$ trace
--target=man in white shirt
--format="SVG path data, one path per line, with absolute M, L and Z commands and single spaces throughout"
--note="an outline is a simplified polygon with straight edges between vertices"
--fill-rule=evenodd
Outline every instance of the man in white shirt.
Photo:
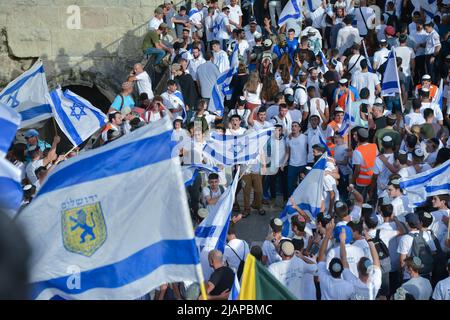
M 282 237 L 282 234 L 281 234 L 283 226 L 283 222 L 278 218 L 271 219 L 269 224 L 270 226 L 270 231 L 266 239 L 263 243 L 262 248 L 262 263 L 267 266 L 269 266 L 276 262 L 282 261 L 282 259 L 278 252 L 279 245 L 281 240 L 289 238 Z
M 163 22 L 164 13 L 163 9 L 159 7 L 157 7 L 154 12 L 154 17 L 149 21 L 148 28 L 149 32 L 151 30 L 157 30 L 159 27 L 164 21 Z
M 230 121 L 231 127 L 226 130 L 226 135 L 233 135 L 237 136 L 245 134 L 246 130 L 246 129 L 241 127 L 241 118 L 239 115 L 235 114 L 231 116 Z
M 320 120 L 319 116 L 318 116 L 314 114 L 309 117 L 309 127 L 305 134 L 307 135 L 308 149 L 308 154 L 307 161 L 308 165 L 312 165 L 314 163 L 314 159 L 313 146 L 321 143 L 321 137 L 325 142 L 325 138 L 323 136 L 323 132 L 322 134 L 321 129 L 319 126 Z
M 242 18 L 243 14 L 241 8 L 237 3 L 239 1 L 235 0 L 230 0 L 229 8 L 230 12 L 228 18 L 229 16 L 229 21 L 231 26 L 231 30 L 233 30 L 237 28 L 240 29 L 242 28 Z
M 352 76 L 356 74 L 361 71 L 361 64 L 360 66 L 361 61 L 365 59 L 365 57 L 360 54 L 360 45 L 358 44 L 354 44 L 351 49 L 352 54 L 348 62 L 348 65 L 347 70 Z
M 369 30 L 373 30 L 375 27 L 375 22 L 376 16 L 375 12 L 372 8 L 368 7 L 367 6 L 366 0 L 361 0 L 360 3 L 360 7 L 355 9 L 354 10 L 354 19 L 356 20 L 359 33 L 360 37 L 364 37 L 368 34 Z
M 152 100 L 154 97 L 151 80 L 147 72 L 145 71 L 140 63 L 134 65 L 133 71 L 130 75 L 128 79 L 128 82 L 133 82 L 135 81 L 137 85 L 139 94 L 146 93 L 148 97 L 149 100 Z
M 437 68 L 436 64 L 438 61 L 436 58 L 440 52 L 441 46 L 440 37 L 436 30 L 433 27 L 435 26 L 431 20 L 425 24 L 425 30 L 428 35 L 426 42 L 425 50 L 425 54 L 427 73 L 431 75 L 432 78 L 432 82 L 436 83 L 438 78 L 437 77 Z
M 411 78 L 415 71 L 415 59 L 416 55 L 413 49 L 407 46 L 408 36 L 405 34 L 401 34 L 399 40 L 400 46 L 394 48 L 397 57 L 402 58 L 402 63 L 401 67 L 406 79 L 405 87 L 408 93 L 411 85 Z
M 450 299 L 450 258 L 447 262 L 447 271 L 449 272 L 449 276 L 445 279 L 438 282 L 434 290 L 432 297 L 433 300 L 444 300 L 449 301 Z
M 360 44 L 361 38 L 358 29 L 352 26 L 352 20 L 353 20 L 351 16 L 347 15 L 344 19 L 345 27 L 341 28 L 338 32 L 336 45 L 339 50 L 339 54 L 342 55 L 346 52 L 346 50 L 352 47 L 354 43 Z
M 418 99 L 414 99 L 412 102 L 412 111 L 408 114 L 405 115 L 405 126 L 409 131 L 413 125 L 421 125 L 425 123 L 425 120 L 420 110 L 421 108 L 421 101 Z
M 231 31 L 232 33 L 229 17 L 230 9 L 227 5 L 222 9 L 222 13 L 217 16 L 214 22 L 214 36 L 216 41 L 217 39 L 220 43 L 222 48 L 225 49 L 230 38 Z
M 405 218 L 406 214 L 410 211 L 408 205 L 408 200 L 407 196 L 403 195 L 402 191 L 400 187 L 398 178 L 393 180 L 389 181 L 387 189 L 387 192 L 392 204 L 394 216 L 398 218 L 400 221 L 405 222 Z
M 226 52 L 221 49 L 220 42 L 216 40 L 215 40 L 211 42 L 212 46 L 213 56 L 213 62 L 218 68 L 221 74 L 222 73 L 230 69 L 230 65 L 229 58 Z
M 38 182 L 38 178 L 34 171 L 40 167 L 46 167 L 52 162 L 57 159 L 56 148 L 60 141 L 60 137 L 55 135 L 51 148 L 46 157 L 43 156 L 43 152 L 38 146 L 34 146 L 29 148 L 28 155 L 30 156 L 31 160 L 26 167 L 26 175 L 29 181 L 34 185 Z
M 367 257 L 363 257 L 357 262 L 358 276 L 356 276 L 350 271 L 347 256 L 346 237 L 346 233 L 344 229 L 341 229 L 340 238 L 340 255 L 344 270 L 342 274 L 344 280 L 351 282 L 355 288 L 355 293 L 352 299 L 355 300 L 375 300 L 382 283 L 382 276 L 379 257 L 372 239 L 367 235 L 366 237 L 372 261 Z
M 167 91 L 162 94 L 161 95 L 164 105 L 172 114 L 175 119 L 178 115 L 185 118 L 184 109 L 185 107 L 181 92 L 177 90 L 177 83 L 173 80 L 169 80 L 167 84 Z
M 387 49 L 387 43 L 386 39 L 382 39 L 380 42 L 380 49 L 374 53 L 373 68 L 374 70 L 378 70 L 378 69 L 387 59 L 390 52 L 391 51 Z
M 194 81 L 197 81 L 197 70 L 199 66 L 206 62 L 206 61 L 203 57 L 200 49 L 196 47 L 192 47 L 192 58 L 189 62 L 188 69 Z
M 336 257 L 332 259 L 327 263 L 325 262 L 326 258 L 326 251 L 328 247 L 330 239 L 332 238 L 335 225 L 333 220 L 326 225 L 326 233 L 319 250 L 318 260 L 318 275 L 320 283 L 321 295 L 322 300 L 349 300 L 355 295 L 355 288 L 353 283 L 341 278 L 341 276 L 344 269 L 341 259 Z
M 361 68 L 361 72 L 356 73 L 353 78 L 352 82 L 352 86 L 356 88 L 359 93 L 363 88 L 368 88 L 370 93 L 368 101 L 371 105 L 375 102 L 376 94 L 381 93 L 381 87 L 379 79 L 377 75 L 368 71 L 368 63 L 366 59 L 362 59 L 360 63 Z
M 246 241 L 237 238 L 236 236 L 235 227 L 234 223 L 230 223 L 227 235 L 227 243 L 224 250 L 224 262 L 237 274 L 242 261 L 244 263 L 250 251 L 249 247 Z
M 414 296 L 415 300 L 429 300 L 433 292 L 431 284 L 429 280 L 420 276 L 419 271 L 422 265 L 422 260 L 418 257 L 409 257 L 405 259 L 406 272 L 411 276 L 409 281 L 403 283 L 402 287 L 409 293 Z
M 304 172 L 307 161 L 307 136 L 301 132 L 301 128 L 299 122 L 292 122 L 292 133 L 286 142 L 287 148 L 286 157 L 289 157 L 288 174 L 288 193 L 292 194 L 295 189 L 296 188 L 300 173 Z
M 383 153 L 377 156 L 373 170 L 372 183 L 372 190 L 374 190 L 376 184 L 377 192 L 377 197 L 380 198 L 386 195 L 386 190 L 388 186 L 390 174 L 391 176 L 393 172 L 390 171 L 389 167 L 387 167 L 381 158 L 383 157 L 385 161 L 386 161 L 393 166 L 395 162 L 394 150 L 395 148 L 393 140 L 391 136 L 385 135 L 382 140 Z
M 299 300 L 303 300 L 303 286 L 314 286 L 314 282 L 308 283 L 304 276 L 305 273 L 314 274 L 317 270 L 317 266 L 314 262 L 302 257 L 300 252 L 300 257 L 294 256 L 294 246 L 291 241 L 287 240 L 282 242 L 280 249 L 281 261 L 271 264 L 268 269 L 270 273 L 292 293 Z

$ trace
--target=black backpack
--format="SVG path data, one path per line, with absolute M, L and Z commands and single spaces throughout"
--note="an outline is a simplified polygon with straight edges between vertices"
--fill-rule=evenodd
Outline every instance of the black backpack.
M 376 235 L 373 239 L 373 241 L 374 245 L 379 257 L 381 268 L 382 273 L 387 273 L 391 271 L 391 261 L 388 247 L 386 245 L 382 240 L 380 237 L 380 233 L 380 229 L 376 230 Z
M 240 281 L 244 269 L 245 261 L 246 260 L 241 259 L 234 249 L 230 246 L 227 243 L 227 245 L 233 252 L 238 258 L 240 262 L 240 263 L 237 270 L 236 274 L 239 281 Z M 246 252 L 245 249 L 245 244 L 244 246 L 244 259 L 245 257 Z M 241 241 L 243 241 L 242 239 Z
M 384 13 L 388 16 L 388 18 L 385 24 L 389 26 L 393 26 L 397 31 L 399 28 L 398 18 L 394 12 L 394 14 L 390 14 L 387 12 Z
M 423 237 L 423 232 L 422 230 L 417 234 L 410 234 L 413 238 L 413 242 L 411 250 L 411 257 L 420 257 L 423 267 L 418 271 L 422 275 L 426 275 L 432 273 L 434 265 L 434 261 L 431 249 L 430 248 Z

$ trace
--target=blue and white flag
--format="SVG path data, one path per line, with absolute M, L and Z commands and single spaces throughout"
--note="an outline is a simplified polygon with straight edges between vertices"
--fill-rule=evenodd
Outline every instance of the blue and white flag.
M 200 11 L 195 7 L 191 8 L 191 9 L 188 14 L 189 18 L 190 18 L 195 14 L 200 12 L 202 11 Z
M 234 75 L 238 73 L 239 59 L 239 45 L 240 44 L 236 43 L 230 58 L 230 69 L 222 73 L 218 78 L 213 88 L 212 95 L 208 106 L 208 110 L 217 114 L 222 117 L 223 117 L 225 106 L 224 108 L 224 103 L 225 97 L 230 100 L 232 92 L 229 86 L 231 82 Z
M 381 88 L 381 96 L 395 96 L 396 92 L 400 94 L 400 84 L 397 67 L 396 59 L 395 50 L 392 49 L 388 56 L 388 60 L 384 74 L 382 83 Z
M 307 10 L 312 13 L 313 12 L 320 7 L 321 3 L 322 5 L 322 0 L 306 0 L 305 2 Z
M 27 127 L 52 116 L 51 101 L 47 85 L 44 68 L 42 62 L 40 61 L 35 64 L 27 71 L 10 83 L 7 86 L 0 94 L 0 101 L 10 107 L 16 110 L 22 117 L 21 128 Z
M 101 128 L 107 123 L 107 116 L 85 99 L 68 90 L 63 93 L 60 87 L 51 92 L 52 106 L 54 117 L 60 128 L 65 134 L 74 146 L 79 146 L 93 134 Z
M 350 128 L 354 125 L 355 121 L 355 118 L 353 117 L 351 109 L 352 105 L 352 101 L 350 91 L 349 93 L 346 102 L 346 107 L 342 124 L 340 129 L 337 133 L 342 136 L 342 137 L 349 133 Z
M 228 230 L 232 212 L 233 205 L 235 200 L 235 195 L 239 179 L 240 170 L 238 166 L 233 182 L 223 193 L 215 205 L 208 206 L 208 215 L 195 230 L 195 239 L 200 252 L 200 258 L 204 276 L 207 280 L 211 272 L 208 261 L 208 254 L 210 251 L 215 249 L 224 252 Z
M 15 137 L 17 130 L 20 126 L 21 118 L 20 114 L 13 109 L 7 106 L 0 102 L 0 158 L 4 158 L 10 147 Z
M 250 132 L 240 136 L 224 135 L 216 133 L 212 133 L 210 139 L 207 141 L 202 154 L 216 163 L 222 164 L 225 166 L 230 166 L 238 164 L 246 164 L 256 159 L 263 149 L 270 138 L 274 129 L 274 127 L 262 130 Z
M 432 101 L 432 104 L 438 105 L 442 111 L 443 105 L 443 79 L 441 79 L 439 88 L 438 89 Z
M 322 74 L 324 74 L 329 70 L 327 64 L 328 66 L 328 62 L 325 55 L 321 49 L 319 52 L 323 66 L 322 65 L 321 70 Z
M 301 9 L 300 0 L 289 0 L 283 9 L 279 18 L 278 23 L 279 27 L 280 27 L 287 23 L 287 21 L 291 19 L 296 21 L 300 20 L 301 16 Z
M 364 50 L 365 57 L 368 65 L 368 71 L 372 73 L 374 73 L 374 71 L 372 67 L 371 62 L 368 55 L 364 39 L 362 42 Z
M 235 275 L 233 284 L 228 300 L 235 300 L 233 301 L 239 300 L 240 287 L 240 283 L 236 273 Z
M 180 106 L 182 109 L 182 113 L 181 117 L 183 118 L 183 121 L 186 121 L 187 117 L 186 107 L 182 93 L 178 90 L 176 90 L 172 95 L 176 102 L 178 106 Z
M 173 142 L 171 142 L 172 125 L 166 117 L 148 126 L 141 128 L 100 148 L 92 150 L 64 162 L 50 174 L 32 203 L 19 214 L 17 220 L 24 230 L 34 253 L 31 263 L 32 299 L 49 299 L 56 296 L 66 299 L 138 299 L 164 283 L 187 281 L 199 282 L 201 278 L 199 259 L 178 157 L 172 157 Z
M 192 185 L 195 181 L 197 177 L 200 172 L 213 173 L 219 173 L 219 168 L 217 167 L 211 167 L 207 165 L 199 164 L 193 164 L 195 165 L 183 166 L 182 167 L 182 172 L 184 184 L 187 187 Z
M 438 10 L 437 3 L 439 1 L 435 0 L 419 0 L 419 2 L 421 9 L 423 9 L 424 12 L 427 18 L 426 21 L 433 20 L 433 19 L 436 14 Z
M 19 209 L 22 202 L 23 196 L 23 192 L 21 184 L 21 173 L 20 169 L 16 167 L 10 162 L 4 158 L 0 156 L 0 208 L 12 217 L 16 214 L 17 210 Z
M 311 219 L 314 222 L 317 216 L 320 212 L 323 190 L 323 184 L 324 174 L 327 162 L 326 155 L 323 155 L 315 164 L 310 172 L 306 176 L 295 190 L 292 197 L 300 209 L 302 209 Z M 279 217 L 283 222 L 282 235 L 287 237 L 291 230 L 291 217 L 297 214 L 297 212 L 288 201 L 284 209 Z
M 323 134 L 319 128 L 319 138 L 320 144 L 322 144 L 325 148 L 327 152 L 328 156 L 332 156 L 331 150 L 329 148 L 324 138 Z
M 450 160 L 447 160 L 446 162 L 439 166 L 430 170 L 405 178 L 400 178 L 400 186 L 405 192 L 411 205 L 415 207 L 423 205 L 426 201 L 427 197 L 443 194 L 450 194 Z

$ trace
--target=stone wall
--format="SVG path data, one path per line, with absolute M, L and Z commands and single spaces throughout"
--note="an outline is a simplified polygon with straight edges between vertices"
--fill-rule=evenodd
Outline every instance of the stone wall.
M 91 86 L 94 82 L 105 95 L 111 99 L 121 83 L 126 77 L 134 63 L 142 61 L 141 44 L 146 31 L 146 24 L 153 15 L 154 8 L 164 0 L 0 0 L 0 87 L 4 87 L 9 82 L 31 66 L 39 57 L 43 60 L 50 89 L 58 85 L 86 85 Z M 76 9 L 79 8 L 79 22 Z

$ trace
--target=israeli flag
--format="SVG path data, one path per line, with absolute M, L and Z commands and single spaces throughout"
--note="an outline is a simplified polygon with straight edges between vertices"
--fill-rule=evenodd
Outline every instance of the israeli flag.
M 443 79 L 441 79 L 440 84 L 440 85 L 437 92 L 432 101 L 432 103 L 439 106 L 442 111 L 443 105 Z
M 27 71 L 10 83 L 7 86 L 0 94 L 0 102 L 16 110 L 22 117 L 20 128 L 28 127 L 36 123 L 49 118 L 52 117 L 52 110 L 50 104 L 50 96 L 47 85 L 44 68 L 42 62 L 40 60 Z
M 239 300 L 240 286 L 239 279 L 238 281 L 237 274 L 235 274 L 233 285 L 229 296 L 228 300 L 235 300 L 233 301 Z
M 233 205 L 235 200 L 235 195 L 239 179 L 240 170 L 238 166 L 233 182 L 225 191 L 221 196 L 216 204 L 212 206 L 208 206 L 208 215 L 195 230 L 195 239 L 200 252 L 200 257 L 204 278 L 208 279 L 212 271 L 208 262 L 208 253 L 214 249 L 224 252 L 227 234 L 231 217 Z
M 240 136 L 224 135 L 216 133 L 212 133 L 203 150 L 203 155 L 207 158 L 211 160 L 224 165 L 225 166 L 232 166 L 238 164 L 247 164 L 251 161 L 255 160 L 263 149 L 270 138 L 274 129 L 274 127 L 262 130 L 250 132 Z
M 14 216 L 21 205 L 23 197 L 23 192 L 21 184 L 21 173 L 20 169 L 16 167 L 10 162 L 4 158 L 0 156 L 0 209 L 5 212 L 12 217 Z
M 364 50 L 365 58 L 367 62 L 368 66 L 368 71 L 372 73 L 374 73 L 374 71 L 372 67 L 371 62 L 368 55 L 364 39 L 362 42 Z
M 323 66 L 322 65 L 321 70 L 322 74 L 324 74 L 329 70 L 327 64 L 328 66 L 328 62 L 325 55 L 324 54 L 322 50 L 319 51 L 319 52 Z
M 18 112 L 0 102 L 0 129 L 1 127 L 0 134 L 0 158 L 4 158 L 10 147 L 15 137 L 18 128 L 19 128 L 21 120 L 21 116 Z
M 59 126 L 74 146 L 79 146 L 93 134 L 107 123 L 107 116 L 85 99 L 68 90 L 63 93 L 60 87 L 51 92 L 52 106 L 54 117 Z
M 178 157 L 172 157 L 172 124 L 166 117 L 150 125 L 146 126 L 100 148 L 89 151 L 64 162 L 49 175 L 33 202 L 18 215 L 17 220 L 26 233 L 34 253 L 31 263 L 32 299 L 50 299 L 55 296 L 67 299 L 138 299 L 164 283 L 187 281 L 197 282 L 202 281 L 198 254 Z
M 213 88 L 212 96 L 209 102 L 208 110 L 217 114 L 222 117 L 224 113 L 224 103 L 225 97 L 230 100 L 232 92 L 229 86 L 231 82 L 234 75 L 238 73 L 239 59 L 239 45 L 240 44 L 236 43 L 230 58 L 230 69 L 222 73 L 218 78 Z
M 382 83 L 381 87 L 382 91 L 381 92 L 381 96 L 395 96 L 396 92 L 400 94 L 400 85 L 397 67 L 396 59 L 395 50 L 392 49 L 388 56 L 388 60 L 384 74 Z
M 318 9 L 322 2 L 321 0 L 306 0 L 306 3 L 308 11 L 312 13 L 313 12 L 317 9 Z
M 283 9 L 279 18 L 278 23 L 279 27 L 280 27 L 287 23 L 287 21 L 291 19 L 296 21 L 300 20 L 301 16 L 301 11 L 300 0 L 289 0 Z
M 349 93 L 346 102 L 346 107 L 344 115 L 343 122 L 339 131 L 338 132 L 339 135 L 344 136 L 349 133 L 350 128 L 354 125 L 355 121 L 355 119 L 352 115 L 351 106 L 352 108 L 352 101 L 350 91 Z
M 310 172 L 306 176 L 295 190 L 292 196 L 297 205 L 314 221 L 320 212 L 322 199 L 324 174 L 327 162 L 326 155 L 323 155 L 315 164 Z M 286 237 L 288 236 L 291 230 L 291 217 L 297 214 L 296 210 L 292 208 L 289 200 L 279 217 L 283 222 L 282 235 Z
M 182 93 L 180 91 L 176 90 L 172 95 L 173 98 L 178 105 L 182 107 L 182 115 L 183 121 L 186 121 L 187 117 L 186 107 Z
M 182 172 L 184 184 L 187 187 L 192 185 L 200 172 L 213 173 L 219 173 L 219 168 L 217 167 L 211 167 L 207 165 L 199 164 L 194 164 L 196 165 L 182 166 Z
M 194 14 L 201 12 L 195 7 L 193 7 L 189 12 L 188 15 L 190 19 Z
M 405 192 L 408 198 L 410 204 L 416 207 L 424 204 L 427 198 L 435 195 L 446 194 L 450 194 L 450 160 L 448 160 L 443 164 L 430 170 L 405 178 L 400 178 L 400 186 Z
M 324 146 L 327 152 L 328 156 L 330 156 L 331 158 L 332 155 L 331 151 L 328 146 L 321 131 L 320 130 L 319 128 L 319 139 L 320 143 Z
M 438 10 L 437 5 L 437 0 L 419 0 L 420 6 L 423 10 L 427 17 L 427 21 L 433 19 Z

